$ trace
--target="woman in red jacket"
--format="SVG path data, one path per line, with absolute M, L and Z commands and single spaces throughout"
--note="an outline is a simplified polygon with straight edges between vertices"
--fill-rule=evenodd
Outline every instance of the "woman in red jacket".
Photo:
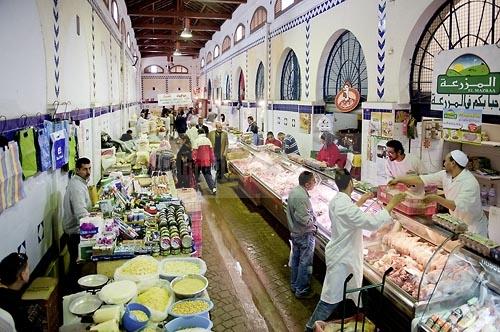
M 211 174 L 211 167 L 214 165 L 215 159 L 213 148 L 210 140 L 206 137 L 204 129 L 200 128 L 198 131 L 198 136 L 193 147 L 192 157 L 195 163 L 196 169 L 196 179 L 198 179 L 200 171 L 203 175 L 210 190 L 215 196 L 216 192 L 216 184 Z
M 334 167 L 336 164 L 340 169 L 344 168 L 346 161 L 346 156 L 340 153 L 340 151 L 335 143 L 335 137 L 332 133 L 328 132 L 323 132 L 320 138 L 323 145 L 317 156 L 317 160 L 326 163 L 326 167 Z

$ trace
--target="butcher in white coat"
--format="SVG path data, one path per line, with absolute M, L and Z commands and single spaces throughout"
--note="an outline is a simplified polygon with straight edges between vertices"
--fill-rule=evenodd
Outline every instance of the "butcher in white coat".
M 389 186 L 398 183 L 403 183 L 409 185 L 436 185 L 443 188 L 445 197 L 433 194 L 425 196 L 424 201 L 429 202 L 435 202 L 447 208 L 452 216 L 458 218 L 468 225 L 468 230 L 488 238 L 488 220 L 483 212 L 480 194 L 480 187 L 478 181 L 470 171 L 465 168 L 468 162 L 468 158 L 466 154 L 459 150 L 453 150 L 445 157 L 444 164 L 445 169 L 436 173 L 426 175 L 398 177 L 393 180 L 389 181 Z
M 318 320 L 326 320 L 343 301 L 343 289 L 346 278 L 352 273 L 353 277 L 347 285 L 347 289 L 358 288 L 362 286 L 363 270 L 363 239 L 362 230 L 374 230 L 391 221 L 390 211 L 405 198 L 405 194 L 398 194 L 394 196 L 385 208 L 373 215 L 364 212 L 359 208 L 369 199 L 373 197 L 372 193 L 364 194 L 355 204 L 351 198 L 354 187 L 351 175 L 346 169 L 336 172 L 335 181 L 339 191 L 329 204 L 329 215 L 331 222 L 331 238 L 325 249 L 326 272 L 320 300 L 306 326 L 306 331 L 313 331 L 314 323 Z M 352 293 L 348 297 L 357 301 L 357 294 Z

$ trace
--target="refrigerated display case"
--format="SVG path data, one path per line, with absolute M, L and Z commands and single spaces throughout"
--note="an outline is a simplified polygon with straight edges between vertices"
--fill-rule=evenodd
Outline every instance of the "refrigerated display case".
M 384 271 L 393 266 L 394 271 L 389 275 L 385 288 L 384 296 L 393 308 L 386 312 L 386 321 L 397 320 L 393 325 L 398 326 L 394 331 L 409 330 L 411 320 L 422 315 L 430 303 L 436 307 L 454 297 L 453 288 L 435 292 L 436 285 L 457 282 L 469 286 L 467 275 L 458 272 L 447 277 L 443 277 L 443 271 L 449 256 L 460 244 L 457 240 L 452 240 L 453 234 L 435 225 L 430 217 L 409 216 L 393 210 L 393 223 L 382 228 L 375 232 L 364 232 L 364 277 L 366 282 L 374 284 L 381 282 Z M 306 169 L 315 173 L 318 184 L 310 194 L 313 209 L 317 215 L 318 227 L 316 246 L 316 254 L 324 260 L 325 247 L 331 236 L 331 226 L 328 213 L 328 204 L 338 191 L 334 182 L 334 172 L 316 170 L 288 159 L 285 155 L 258 149 L 243 145 L 250 155 L 246 158 L 230 161 L 229 166 L 246 188 L 245 192 L 251 186 L 253 201 L 264 207 L 274 215 L 284 226 L 288 227 L 285 214 L 287 194 L 294 186 L 298 185 L 298 175 Z M 370 213 L 377 213 L 384 205 L 375 198 L 367 201 L 360 209 Z M 373 187 L 365 183 L 357 183 L 356 188 L 352 195 L 353 200 L 357 201 L 365 191 L 373 191 Z M 475 257 L 472 253 L 469 257 Z
M 491 332 L 500 330 L 500 266 L 484 258 L 479 257 L 461 247 L 457 248 L 451 252 L 436 288 L 431 296 L 423 313 L 415 318 L 412 325 L 412 331 L 459 331 Z M 448 294 L 446 301 L 438 301 L 434 298 L 441 298 L 444 294 Z

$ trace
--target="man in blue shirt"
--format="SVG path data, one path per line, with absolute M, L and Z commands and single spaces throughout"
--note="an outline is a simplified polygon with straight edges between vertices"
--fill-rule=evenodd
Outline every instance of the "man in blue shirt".
M 299 149 L 297 143 L 295 139 L 292 135 L 288 134 L 285 135 L 282 131 L 278 133 L 278 138 L 283 144 L 283 152 L 286 154 L 295 154 L 300 155 Z

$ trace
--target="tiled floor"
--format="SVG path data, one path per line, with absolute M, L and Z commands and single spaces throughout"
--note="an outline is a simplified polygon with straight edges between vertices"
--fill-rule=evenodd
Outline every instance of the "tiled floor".
M 277 231 L 286 234 L 285 230 L 276 225 L 277 221 L 262 208 L 257 208 L 239 192 L 237 182 L 225 182 L 218 185 L 217 196 L 210 195 L 204 185 L 202 190 L 203 204 L 203 257 L 208 265 L 209 293 L 216 306 L 211 313 L 215 331 L 302 331 L 319 298 L 321 284 L 313 278 L 313 286 L 316 296 L 307 300 L 296 300 L 289 288 L 290 271 L 287 265 L 289 254 L 289 247 L 286 241 L 278 235 Z

